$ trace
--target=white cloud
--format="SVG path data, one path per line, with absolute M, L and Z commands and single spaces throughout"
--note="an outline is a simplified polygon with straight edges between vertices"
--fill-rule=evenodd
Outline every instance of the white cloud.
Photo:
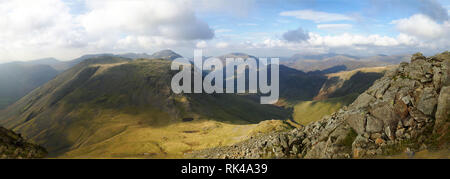
M 345 33 L 341 35 L 330 36 L 330 35 L 325 36 L 321 36 L 313 33 L 310 37 L 309 43 L 316 46 L 340 47 L 356 46 L 361 45 L 384 46 L 395 46 L 400 44 L 397 39 L 390 37 L 386 36 L 374 35 L 362 36 L 364 35 L 356 35 Z
M 439 22 L 443 22 L 449 19 L 448 13 L 449 6 L 445 7 L 441 2 L 443 2 L 446 0 L 371 0 L 369 6 L 370 8 L 366 11 L 372 13 L 377 12 L 375 13 L 384 14 L 398 11 L 400 10 L 404 12 L 407 11 L 411 11 L 427 15 L 434 20 Z
M 449 33 L 450 26 L 448 25 L 448 21 L 443 24 L 439 24 L 426 15 L 421 14 L 417 14 L 407 18 L 392 21 L 391 23 L 395 25 L 397 30 L 403 33 L 410 35 L 415 36 L 422 39 L 433 39 L 440 38 Z
M 229 47 L 229 44 L 225 42 L 220 42 L 216 44 L 217 49 L 218 48 L 223 48 L 221 49 Z
M 214 31 L 209 27 L 207 23 L 202 21 L 197 18 L 192 10 L 188 7 L 182 5 L 183 1 L 161 1 L 157 0 L 137 1 L 129 1 L 115 0 L 111 1 L 97 0 L 86 1 L 90 12 L 81 16 L 80 18 L 82 25 L 86 28 L 87 32 L 98 35 L 106 32 L 113 33 L 127 33 L 152 36 L 160 36 L 172 39 L 186 40 L 205 39 L 211 39 L 214 35 Z
M 355 55 L 373 55 L 383 53 L 383 54 L 390 53 L 404 53 L 405 51 L 427 49 L 433 48 L 429 44 L 425 44 L 419 41 L 415 37 L 409 36 L 405 34 L 401 34 L 395 37 L 383 36 L 375 34 L 369 35 L 362 35 L 345 33 L 338 35 L 325 35 L 325 36 L 315 33 L 309 32 L 309 40 L 298 42 L 291 42 L 279 39 L 275 39 L 269 38 L 259 43 L 246 43 L 242 48 L 259 49 L 263 51 L 272 51 L 282 49 L 286 49 L 298 53 L 325 53 L 329 52 L 342 53 L 347 53 Z
M 345 30 L 352 29 L 353 27 L 353 25 L 349 24 L 318 24 L 317 27 L 318 29 L 327 30 Z
M 204 40 L 197 42 L 196 47 L 199 48 L 206 48 L 208 46 L 206 41 L 202 41 Z
M 291 41 L 279 38 L 283 36 L 283 31 L 275 29 L 265 29 L 260 32 L 250 32 L 236 33 L 225 33 L 237 30 L 228 26 L 217 26 L 212 29 L 206 22 L 199 18 L 198 14 L 204 15 L 210 13 L 230 13 L 239 17 L 248 15 L 251 10 L 255 0 L 244 1 L 238 0 L 173 0 L 169 1 L 151 0 L 141 1 L 133 0 L 129 1 L 121 0 L 80 0 L 69 2 L 62 0 L 42 0 L 38 1 L 16 0 L 0 0 L 0 61 L 11 60 L 26 60 L 47 57 L 54 57 L 62 59 L 70 59 L 88 53 L 153 52 L 160 49 L 168 48 L 183 52 L 190 52 L 194 48 L 204 48 L 219 53 L 234 51 L 254 52 L 263 54 L 271 52 L 278 55 L 282 55 L 289 51 L 300 51 L 323 52 L 330 50 L 346 50 L 364 53 L 370 50 L 383 52 L 398 49 L 417 49 L 424 51 L 431 49 L 435 51 L 449 50 L 450 44 L 450 28 L 449 21 L 438 21 L 445 18 L 445 13 L 434 13 L 422 11 L 425 15 L 415 15 L 408 18 L 395 20 L 391 23 L 399 32 L 398 36 L 370 35 L 362 35 L 346 33 L 335 35 L 322 35 L 295 30 L 287 36 Z M 359 25 L 351 22 L 333 22 L 337 21 L 355 21 L 355 17 L 341 14 L 307 10 L 280 12 L 280 15 L 317 22 L 317 29 L 328 30 L 348 30 Z M 237 26 L 262 26 L 262 20 L 256 20 L 252 21 L 243 19 L 236 22 Z M 284 17 L 279 17 L 283 19 L 274 19 L 279 23 L 288 23 L 291 19 Z M 87 8 L 81 7 L 73 2 L 82 2 Z M 216 39 L 209 41 L 215 34 L 219 34 Z M 435 0 L 425 0 L 430 2 Z
M 440 3 L 436 0 L 419 0 L 420 6 L 420 11 L 425 14 L 432 18 L 432 19 L 440 22 L 447 21 L 449 17 L 448 14 L 448 10 L 443 7 L 441 3 Z
M 60 49 L 55 53 L 68 55 L 75 52 L 79 48 L 87 45 L 83 30 L 69 12 L 69 8 L 65 4 L 58 0 L 27 1 L 15 0 L 9 1 L 0 1 L 0 46 L 2 53 L 1 60 L 20 60 L 33 58 L 37 56 L 43 57 L 48 56 L 52 56 L 56 49 Z
M 161 1 L 157 0 L 136 1 L 114 0 L 107 1 L 101 0 L 94 0 L 84 1 L 85 10 L 76 14 L 71 14 L 71 10 L 67 3 L 61 0 L 42 0 L 38 1 L 16 0 L 0 0 L 0 43 L 1 61 L 26 60 L 51 56 L 56 58 L 67 59 L 76 57 L 84 53 L 113 52 L 130 49 L 140 51 L 157 50 L 163 48 L 174 48 L 181 46 L 195 47 L 195 41 L 214 38 L 214 30 L 205 22 L 197 18 L 193 9 L 194 4 L 186 0 Z M 71 7 L 76 6 L 69 3 Z
M 313 21 L 317 23 L 325 22 L 338 21 L 353 21 L 354 19 L 346 15 L 334 13 L 330 13 L 317 11 L 311 10 L 298 10 L 296 11 L 285 11 L 280 13 L 281 16 L 289 16 L 294 17 L 298 19 L 309 20 Z

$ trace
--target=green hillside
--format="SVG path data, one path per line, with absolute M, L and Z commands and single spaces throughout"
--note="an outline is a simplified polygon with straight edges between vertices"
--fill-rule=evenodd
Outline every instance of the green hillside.
M 231 144 L 243 140 L 258 123 L 265 120 L 280 119 L 287 119 L 290 113 L 285 109 L 270 105 L 261 105 L 250 98 L 228 94 L 215 95 L 197 94 L 187 94 L 181 95 L 173 94 L 170 88 L 171 77 L 176 71 L 170 71 L 170 61 L 164 60 L 148 60 L 144 59 L 132 60 L 115 57 L 99 57 L 87 60 L 59 75 L 54 79 L 33 91 L 4 111 L 0 116 L 0 124 L 20 133 L 47 148 L 51 156 L 100 158 L 121 157 L 139 158 L 146 157 L 167 158 L 182 157 L 183 152 L 208 147 Z M 192 122 L 183 122 L 183 119 L 193 118 Z
M 294 111 L 293 116 L 294 120 L 300 124 L 305 125 L 322 119 L 324 116 L 329 115 L 335 112 L 344 106 L 351 104 L 356 98 L 360 94 L 354 93 L 345 96 L 315 101 L 304 101 L 300 102 L 294 106 Z
M 356 70 L 327 74 L 328 79 L 323 84 L 320 90 L 316 94 L 313 100 L 306 100 L 298 102 L 291 102 L 291 106 L 293 106 L 293 119 L 299 123 L 305 125 L 322 119 L 324 116 L 332 114 L 342 107 L 351 104 L 356 98 L 360 94 L 369 88 L 377 79 L 381 78 L 386 71 L 393 68 L 395 66 L 389 66 L 385 67 L 381 67 L 361 68 Z

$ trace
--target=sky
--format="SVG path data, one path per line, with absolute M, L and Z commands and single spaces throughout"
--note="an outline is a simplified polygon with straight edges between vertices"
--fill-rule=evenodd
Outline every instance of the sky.
M 287 57 L 297 53 L 304 54 L 337 53 L 361 56 L 367 56 L 379 54 L 394 55 L 421 52 L 429 56 L 450 49 L 450 0 L 38 0 L 0 0 L 0 62 L 21 61 L 52 57 L 62 60 L 70 60 L 85 54 L 104 53 L 153 53 L 160 50 L 171 49 L 186 57 L 192 57 L 194 49 L 203 49 L 204 56 L 216 56 L 234 52 L 241 52 L 260 57 Z

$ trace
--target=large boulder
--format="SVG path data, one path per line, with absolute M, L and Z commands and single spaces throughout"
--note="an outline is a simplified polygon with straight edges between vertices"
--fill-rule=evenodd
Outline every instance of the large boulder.
M 444 147 L 448 148 L 450 145 L 450 92 L 450 86 L 447 86 L 442 88 L 439 96 L 436 114 L 435 119 L 436 117 L 436 120 L 433 133 L 438 136 L 438 143 Z
M 369 115 L 366 119 L 367 120 L 366 131 L 370 133 L 375 133 L 382 132 L 384 128 L 384 124 L 383 120 L 380 120 L 374 117 Z
M 435 117 L 436 119 L 435 126 L 438 127 L 447 122 L 450 122 L 450 86 L 446 86 L 441 89 L 438 101 L 436 114 Z
M 383 101 L 382 102 L 378 102 L 373 104 L 373 105 L 369 111 L 371 115 L 375 117 L 376 120 L 381 120 L 385 127 L 387 127 L 392 126 L 390 127 L 396 126 L 400 118 L 399 117 L 395 112 L 393 102 Z
M 424 88 L 417 103 L 417 108 L 426 115 L 431 116 L 434 114 L 435 109 L 437 105 L 437 95 L 434 87 L 427 87 L 425 88 Z
M 344 119 L 349 125 L 351 127 L 359 134 L 363 134 L 365 131 L 366 118 L 366 114 L 364 111 L 360 110 L 355 110 L 353 111 L 349 111 L 343 115 Z

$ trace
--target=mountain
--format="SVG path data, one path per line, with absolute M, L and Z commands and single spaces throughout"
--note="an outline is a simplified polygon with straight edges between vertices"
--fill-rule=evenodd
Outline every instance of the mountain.
M 323 85 L 319 92 L 314 98 L 314 100 L 319 100 L 331 98 L 344 96 L 352 93 L 361 94 L 371 86 L 375 81 L 383 76 L 385 72 L 391 69 L 396 68 L 396 66 L 386 66 L 382 67 L 376 67 L 362 68 L 350 71 L 342 71 L 342 72 L 326 74 L 328 79 Z
M 142 59 L 134 60 L 110 56 L 102 56 L 84 60 L 79 64 L 65 71 L 49 82 L 33 91 L 0 113 L 0 125 L 21 133 L 35 142 L 47 148 L 51 156 L 74 157 L 128 157 L 135 158 L 150 157 L 163 158 L 180 157 L 187 151 L 208 147 L 225 145 L 239 141 L 262 121 L 276 119 L 287 119 L 290 113 L 285 109 L 270 105 L 262 105 L 244 96 L 229 94 L 174 94 L 170 89 L 170 83 L 175 71 L 170 71 L 170 65 L 171 61 L 159 59 Z
M 151 55 L 149 59 L 161 59 L 170 60 L 174 60 L 178 58 L 182 58 L 182 56 L 178 54 L 171 50 L 161 50 L 163 51 L 155 52 L 155 53 Z
M 394 65 L 407 61 L 410 56 L 408 55 L 395 55 L 393 56 L 379 55 L 367 57 L 359 57 L 342 54 L 334 54 L 312 55 L 314 56 L 296 54 L 286 61 L 281 62 L 285 65 L 305 72 L 312 72 L 333 73 L 341 71 L 349 71 L 354 70 L 359 68 L 370 67 L 376 67 Z
M 260 136 L 229 146 L 220 147 L 189 153 L 192 157 L 201 156 L 208 158 L 378 158 L 393 157 L 397 158 L 406 157 L 412 158 L 417 157 L 429 158 L 439 154 L 438 158 L 450 158 L 450 152 L 450 123 L 449 119 L 450 113 L 450 52 L 445 52 L 428 58 L 419 53 L 413 55 L 410 63 L 403 62 L 398 67 L 386 73 L 352 103 L 320 121 L 286 132 L 280 132 Z
M 123 58 L 135 59 L 138 59 L 142 58 L 147 59 L 152 58 L 152 56 L 145 53 L 124 53 L 126 54 L 122 54 L 116 55 Z
M 99 57 L 118 57 L 130 59 L 149 58 L 147 59 L 159 58 L 172 60 L 181 56 L 170 50 L 164 50 L 151 55 L 143 53 L 131 53 L 119 54 L 117 55 L 108 53 L 98 54 L 92 54 L 84 55 L 78 58 L 68 61 L 61 61 L 54 58 L 46 58 L 23 62 L 22 61 L 3 64 L 0 64 L 0 109 L 2 109 L 18 100 L 32 90 L 44 84 L 55 77 L 58 74 L 82 62 L 87 59 Z
M 28 63 L 15 62 L 13 63 L 0 64 L 0 110 L 11 104 L 25 95 L 34 89 L 40 86 L 50 80 L 54 78 L 58 73 L 58 71 L 48 65 L 43 65 Z
M 46 156 L 47 155 L 47 151 L 43 148 L 37 145 L 28 142 L 21 137 L 21 135 L 15 133 L 2 127 L 0 127 L 0 159 L 13 159 L 36 158 L 42 158 Z
M 289 67 L 284 65 L 279 65 L 280 73 L 280 99 L 277 105 L 293 109 L 293 120 L 303 125 L 320 120 L 324 116 L 329 115 L 336 111 L 340 108 L 353 102 L 357 96 L 365 91 L 372 85 L 374 81 L 382 77 L 384 72 L 394 67 L 393 66 L 383 67 L 378 67 L 362 68 L 350 71 L 346 71 L 335 73 L 331 73 L 331 69 L 318 72 L 310 72 L 306 73 Z M 257 58 L 253 56 L 243 53 L 233 53 L 217 57 L 223 60 L 227 58 Z
M 323 54 L 310 54 L 312 55 L 304 54 L 295 54 L 288 59 L 288 61 L 308 60 L 322 60 L 328 58 L 332 58 L 338 56 L 342 56 L 350 58 L 356 59 L 359 57 L 343 54 L 330 53 L 327 53 Z
M 30 61 L 24 62 L 25 63 L 30 64 L 34 64 L 34 65 L 38 64 L 43 65 L 47 65 L 51 66 L 59 63 L 62 62 L 54 58 L 41 58 L 43 59 L 38 59 Z
M 322 118 L 335 112 L 344 106 L 351 104 L 358 96 L 369 88 L 374 82 L 382 77 L 386 71 L 396 68 L 396 66 L 388 66 L 384 67 L 378 67 L 362 68 L 350 71 L 344 71 L 336 73 L 326 74 L 327 80 L 325 81 L 320 89 L 312 100 L 300 101 L 293 104 L 293 119 L 300 124 L 304 125 L 321 120 Z
M 46 58 L 28 61 L 22 61 L 0 64 L 0 110 L 15 102 L 36 88 L 46 83 L 55 77 L 60 73 L 68 69 L 89 58 L 104 56 L 115 56 L 112 54 L 95 54 L 91 55 L 85 55 L 79 58 L 69 61 L 61 61 L 54 58 Z
M 41 58 L 43 59 L 39 59 L 30 61 L 22 62 L 17 62 L 20 63 L 30 65 L 47 65 L 60 72 L 65 70 L 69 67 L 67 63 L 68 62 L 57 60 L 59 59 L 51 58 Z
M 258 59 L 257 57 L 244 53 L 238 52 L 234 52 L 236 53 L 231 53 L 219 56 L 217 58 L 223 61 L 224 63 L 226 60 L 226 58 L 241 58 L 245 60 L 245 59 L 249 58 Z
M 293 102 L 291 101 L 307 100 L 311 100 L 317 93 L 320 89 L 322 85 L 326 80 L 326 77 L 321 74 L 308 74 L 302 71 L 289 67 L 285 65 L 279 65 L 279 76 L 280 102 L 282 103 L 286 101 Z M 248 58 L 259 59 L 256 57 L 248 54 L 236 52 L 219 56 L 217 58 L 221 60 L 225 66 L 225 60 L 228 58 L 237 58 L 246 59 Z M 246 70 L 246 81 L 248 81 L 248 70 Z M 242 73 L 237 75 L 243 75 Z M 224 71 L 224 76 L 226 75 Z M 270 77 L 267 78 L 270 80 Z

